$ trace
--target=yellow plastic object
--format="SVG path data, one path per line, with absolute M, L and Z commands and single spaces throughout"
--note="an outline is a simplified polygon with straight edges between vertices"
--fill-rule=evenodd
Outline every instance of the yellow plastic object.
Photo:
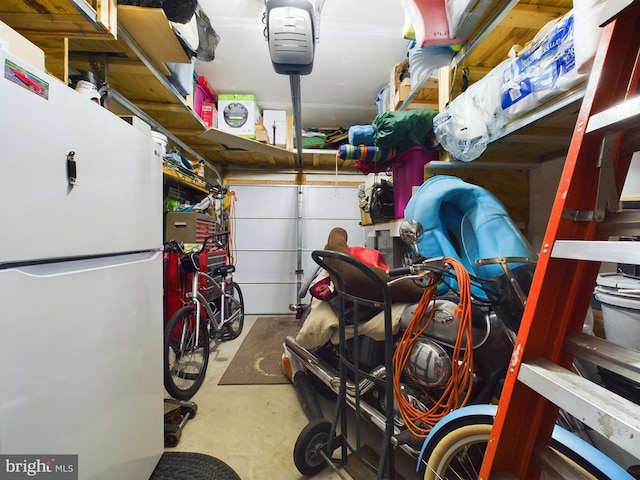
M 415 40 L 415 31 L 412 23 L 408 15 L 405 15 L 405 21 L 403 27 L 402 34 L 403 32 L 403 38 L 407 39 L 408 40 Z

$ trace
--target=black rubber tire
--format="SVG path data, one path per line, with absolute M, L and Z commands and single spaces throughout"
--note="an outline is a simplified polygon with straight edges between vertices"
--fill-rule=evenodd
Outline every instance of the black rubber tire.
M 233 340 L 239 336 L 243 330 L 245 313 L 244 312 L 244 302 L 242 293 L 240 287 L 237 283 L 232 281 L 226 286 L 227 294 L 231 297 L 226 297 L 227 302 L 225 310 L 225 314 L 229 317 L 237 315 L 233 322 L 226 324 L 225 332 L 221 338 L 225 341 Z
M 190 400 L 199 389 L 204 381 L 209 359 L 210 348 L 206 324 L 206 318 L 201 317 L 200 324 L 200 331 L 198 345 L 195 345 L 195 306 L 184 306 L 176 311 L 165 327 L 164 348 L 164 383 L 166 391 L 174 398 L 180 400 Z M 176 346 L 180 341 L 175 332 L 182 331 L 183 326 L 187 329 L 187 337 L 186 344 L 181 349 Z M 177 362 L 189 363 L 189 372 L 177 376 Z
M 326 459 L 319 453 L 324 449 L 326 450 L 329 441 L 329 437 L 332 423 L 323 418 L 313 420 L 306 425 L 297 438 L 294 448 L 294 463 L 299 472 L 305 476 L 312 477 L 327 467 Z M 332 452 L 324 451 L 329 456 Z
M 240 480 L 238 474 L 229 466 L 217 458 L 203 454 L 187 452 L 164 452 L 151 476 L 148 480 Z
M 164 441 L 164 447 L 167 448 L 172 448 L 177 446 L 179 442 L 179 440 L 181 436 L 181 431 L 177 431 L 179 432 L 165 434 Z

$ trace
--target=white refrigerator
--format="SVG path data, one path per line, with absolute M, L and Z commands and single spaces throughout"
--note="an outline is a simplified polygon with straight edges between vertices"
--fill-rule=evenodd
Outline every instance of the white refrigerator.
M 79 479 L 148 479 L 163 451 L 162 308 L 162 163 L 149 136 L 55 79 L 0 50 L 2 73 L 0 80 L 0 455 L 36 455 L 50 458 L 60 455 L 77 455 Z

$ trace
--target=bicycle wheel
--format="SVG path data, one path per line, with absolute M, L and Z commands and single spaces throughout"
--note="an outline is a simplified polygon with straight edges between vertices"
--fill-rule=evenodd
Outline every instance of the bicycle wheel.
M 206 317 L 200 317 L 200 331 L 196 333 L 196 308 L 191 305 L 183 307 L 176 311 L 167 324 L 165 331 L 164 384 L 167 391 L 173 398 L 180 400 L 189 400 L 198 390 L 203 383 L 208 364 L 210 348 L 206 325 L 207 321 Z
M 479 472 L 484 456 L 492 425 L 487 423 L 467 425 L 454 429 L 443 437 L 438 443 L 427 460 L 427 464 L 424 477 L 425 480 L 442 479 L 465 479 L 474 480 L 479 477 Z
M 429 480 L 439 479 L 474 480 L 478 478 L 492 426 L 492 423 L 480 422 L 456 427 L 443 435 L 431 452 L 427 461 L 424 479 Z M 602 454 L 586 443 L 580 446 L 586 448 L 580 453 L 573 448 L 566 439 L 562 442 L 552 438 L 551 446 L 566 462 L 566 466 L 574 471 L 579 473 L 586 479 L 592 480 L 621 478 L 610 470 L 603 468 L 606 461 L 602 460 Z M 566 431 L 557 438 L 572 434 Z M 553 478 L 543 473 L 542 478 Z
M 244 305 L 243 296 L 240 287 L 237 283 L 232 281 L 227 284 L 225 298 L 226 302 L 225 311 L 228 322 L 226 325 L 226 330 L 221 338 L 226 341 L 237 338 L 241 334 L 244 323 Z

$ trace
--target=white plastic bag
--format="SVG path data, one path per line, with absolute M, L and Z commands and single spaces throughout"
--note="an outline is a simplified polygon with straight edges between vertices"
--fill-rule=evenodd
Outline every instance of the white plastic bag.
M 485 113 L 474 103 L 473 87 L 479 84 L 474 84 L 462 95 L 444 109 L 434 118 L 433 127 L 437 142 L 457 160 L 468 162 L 476 159 L 485 151 L 489 138 Z

